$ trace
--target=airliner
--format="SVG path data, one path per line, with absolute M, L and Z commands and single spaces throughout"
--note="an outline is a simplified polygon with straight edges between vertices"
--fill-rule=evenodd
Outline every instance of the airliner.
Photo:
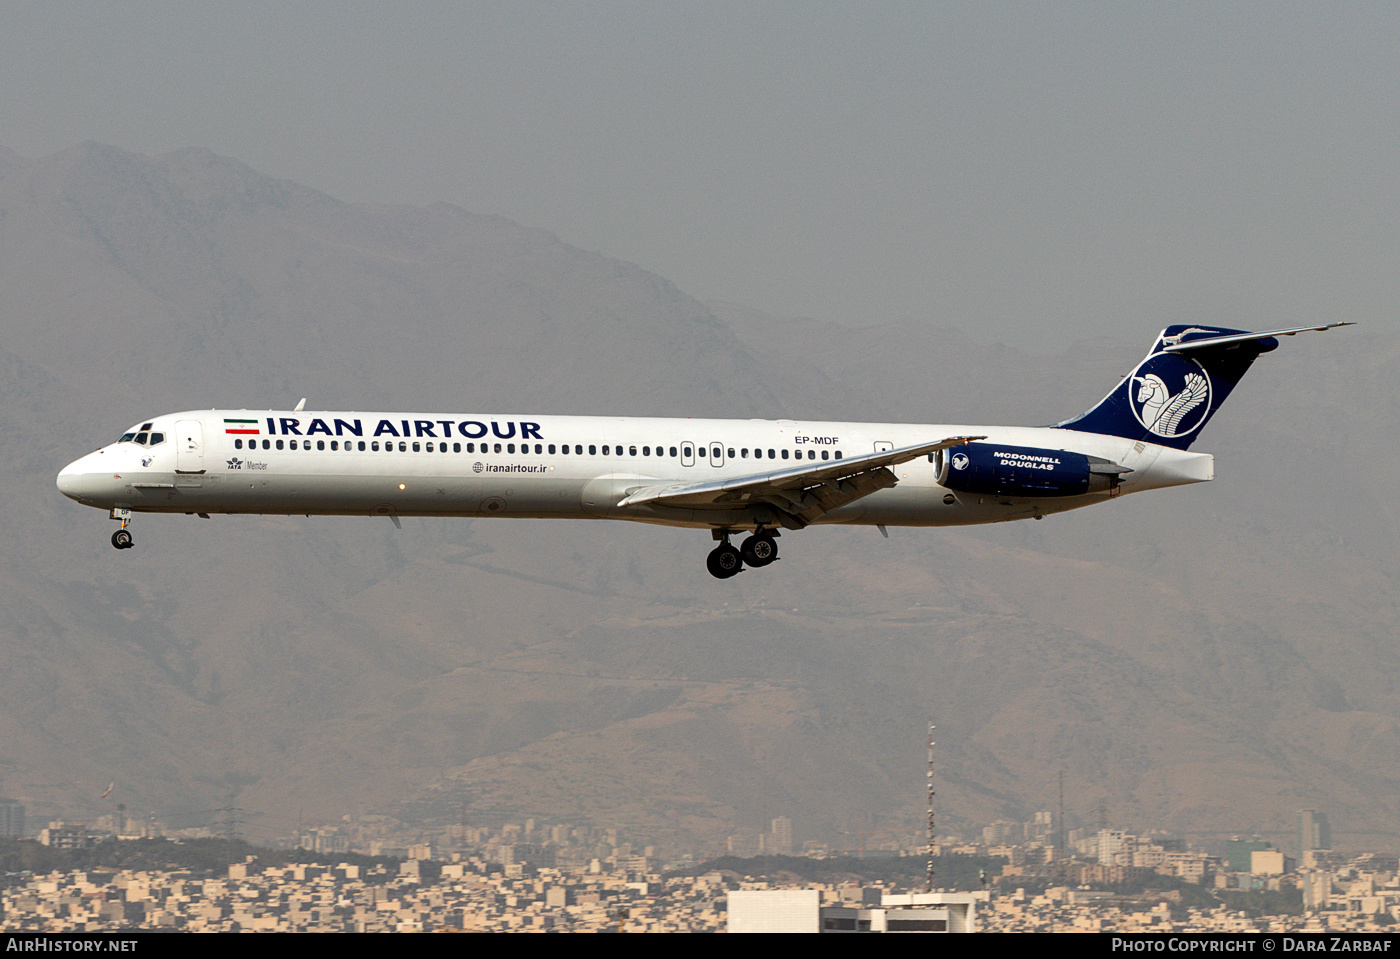
M 1038 428 L 881 423 L 561 416 L 531 414 L 307 412 L 304 400 L 290 411 L 207 410 L 158 415 L 133 426 L 116 441 L 67 465 L 56 478 L 60 492 L 83 505 L 104 509 L 121 525 L 111 539 L 117 549 L 131 548 L 134 513 L 362 515 L 388 517 L 397 527 L 401 516 L 615 519 L 709 530 L 716 545 L 708 555 L 707 570 L 721 580 L 777 560 L 779 535 L 822 524 L 889 526 L 948 526 L 1032 519 L 1111 500 L 1133 492 L 1212 480 L 1214 457 L 1188 449 L 1258 355 L 1278 348 L 1278 337 L 1351 323 L 1258 332 L 1176 324 L 1161 331 L 1148 356 L 1097 405 L 1074 419 Z

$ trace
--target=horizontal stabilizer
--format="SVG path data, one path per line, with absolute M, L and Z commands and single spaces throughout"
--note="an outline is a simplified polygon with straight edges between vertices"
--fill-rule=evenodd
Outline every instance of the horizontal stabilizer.
M 1182 353 L 1227 346 L 1232 344 L 1257 341 L 1280 336 L 1292 336 L 1301 332 L 1322 331 L 1355 324 L 1351 322 L 1339 322 L 1315 327 L 1303 327 L 1252 333 L 1235 333 L 1228 335 L 1213 335 L 1213 331 L 1197 329 L 1190 329 L 1176 336 L 1163 336 L 1162 352 Z M 1190 334 L 1202 334 L 1192 339 Z

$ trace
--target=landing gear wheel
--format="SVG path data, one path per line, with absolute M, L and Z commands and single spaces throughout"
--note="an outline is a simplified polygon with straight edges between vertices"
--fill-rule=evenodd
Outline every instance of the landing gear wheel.
M 744 541 L 741 547 L 741 556 L 746 565 L 757 568 L 768 565 L 778 558 L 776 539 L 765 533 L 757 533 Z
M 707 558 L 707 568 L 711 575 L 720 579 L 725 579 L 733 576 L 742 571 L 743 561 L 739 551 L 727 542 L 711 551 Z
M 133 547 L 133 539 L 131 533 L 125 529 L 120 529 L 113 533 L 111 540 L 113 546 L 118 549 L 127 549 Z

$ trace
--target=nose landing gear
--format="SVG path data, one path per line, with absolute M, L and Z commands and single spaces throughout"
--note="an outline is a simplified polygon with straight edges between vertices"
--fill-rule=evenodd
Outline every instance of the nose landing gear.
M 130 548 L 134 545 L 132 534 L 127 528 L 131 520 L 131 509 L 112 509 L 109 514 L 111 518 L 121 522 L 121 527 L 112 536 L 111 541 L 114 548 L 121 550 Z

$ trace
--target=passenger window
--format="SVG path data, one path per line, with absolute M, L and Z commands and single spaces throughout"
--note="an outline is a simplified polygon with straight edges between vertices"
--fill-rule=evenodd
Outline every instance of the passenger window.
M 829 460 L 829 451 L 825 450 L 821 450 L 821 460 Z
M 748 458 L 749 454 L 748 448 L 741 448 L 740 453 L 742 458 Z
M 669 447 L 669 455 L 673 458 L 677 456 L 677 447 Z
M 507 452 L 513 454 L 515 451 L 515 444 L 511 443 L 512 444 L 507 444 Z
M 629 456 L 636 457 L 637 453 L 637 449 L 634 445 L 629 448 Z
M 318 440 L 317 443 L 317 450 L 325 450 L 325 442 Z M 336 444 L 333 441 L 332 446 L 334 448 Z
M 457 453 L 461 453 L 461 446 L 460 442 L 453 443 L 453 451 Z
M 535 453 L 538 455 L 543 453 L 543 448 L 542 444 L 535 444 Z
M 808 457 L 807 455 L 808 460 L 814 460 L 816 457 L 816 450 L 808 450 Z
M 597 449 L 595 445 L 590 444 L 588 448 L 590 457 L 597 454 Z
M 789 458 L 789 450 L 785 448 L 781 452 L 781 458 L 785 460 Z
M 842 452 L 838 450 L 835 453 L 835 459 L 840 460 L 842 459 Z
M 610 446 L 606 445 L 603 445 L 602 450 L 602 455 L 606 456 L 610 455 Z
M 243 449 L 243 442 L 241 438 L 235 440 L 235 449 Z
M 262 449 L 266 450 L 270 449 L 270 441 L 266 439 L 262 440 Z
M 556 444 L 549 444 L 548 451 L 551 456 L 556 454 Z
M 289 441 L 288 440 L 289 445 L 289 449 L 296 450 L 298 447 L 297 441 L 294 439 Z
M 357 447 L 358 451 L 365 451 L 366 447 L 366 442 L 362 440 L 357 442 Z
M 372 441 L 371 446 L 371 451 L 379 451 L 380 446 L 378 441 Z
M 494 443 L 494 452 L 498 454 L 502 452 L 502 444 L 498 443 Z
M 426 452 L 433 452 L 435 451 L 433 442 L 427 442 L 425 445 Z M 414 447 L 416 448 L 417 443 Z
M 735 456 L 735 451 L 733 448 L 729 448 L 727 451 L 728 458 L 732 460 Z
M 405 441 L 400 441 L 399 446 L 399 452 L 407 452 L 407 445 Z
M 580 444 L 575 444 L 574 449 L 575 455 L 583 455 L 583 446 Z
M 650 447 L 645 445 L 642 449 L 642 453 L 644 457 L 650 457 Z
M 422 444 L 418 441 L 413 441 L 412 448 L 413 452 L 422 452 Z M 401 442 L 401 449 L 403 445 Z

